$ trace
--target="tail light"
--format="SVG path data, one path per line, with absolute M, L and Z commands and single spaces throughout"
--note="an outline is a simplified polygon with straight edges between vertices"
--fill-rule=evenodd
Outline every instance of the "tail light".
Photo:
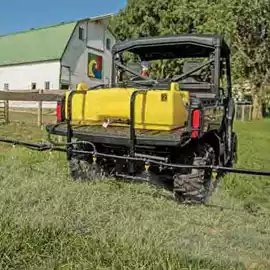
M 65 119 L 65 114 L 64 103 L 64 99 L 59 100 L 57 102 L 56 109 L 56 113 L 57 123 L 63 122 Z
M 196 109 L 192 111 L 192 130 L 193 130 L 190 137 L 195 138 L 199 136 L 199 131 L 201 123 L 201 111 L 198 109 Z

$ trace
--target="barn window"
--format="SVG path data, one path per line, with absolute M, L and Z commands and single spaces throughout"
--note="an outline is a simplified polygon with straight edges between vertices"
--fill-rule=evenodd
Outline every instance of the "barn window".
M 32 83 L 31 85 L 31 89 L 34 90 L 36 90 L 36 83 Z
M 69 84 L 61 84 L 61 89 L 66 90 L 64 89 L 69 89 Z
M 111 41 L 108 37 L 106 40 L 106 49 L 109 50 L 111 49 Z
M 45 90 L 49 90 L 50 88 L 50 83 L 51 82 L 47 81 L 45 83 Z
M 79 38 L 80 40 L 84 40 L 84 28 L 83 27 L 79 27 Z

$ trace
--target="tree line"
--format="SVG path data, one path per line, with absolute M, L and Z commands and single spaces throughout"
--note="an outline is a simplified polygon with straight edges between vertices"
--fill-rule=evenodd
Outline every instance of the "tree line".
M 269 102 L 270 66 L 270 43 L 268 30 L 270 23 L 270 6 L 268 0 L 170 0 L 128 0 L 126 6 L 111 20 L 111 28 L 119 40 L 124 40 L 128 38 L 138 38 L 143 33 L 148 36 L 171 35 L 185 33 L 192 33 L 215 34 L 223 35 L 231 50 L 233 84 L 239 86 L 237 90 L 251 94 L 253 105 L 253 119 L 260 119 L 262 116 L 262 108 Z M 174 67 L 172 64 L 165 72 L 170 73 Z M 162 65 L 157 68 L 164 71 Z M 248 88 L 242 87 L 248 84 Z

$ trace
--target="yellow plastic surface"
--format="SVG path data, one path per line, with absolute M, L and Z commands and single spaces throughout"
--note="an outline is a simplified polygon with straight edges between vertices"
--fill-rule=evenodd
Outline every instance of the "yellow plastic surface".
M 130 88 L 110 88 L 108 89 L 101 89 L 79 92 L 75 94 L 72 100 L 72 122 L 78 124 L 97 125 L 101 125 L 105 124 L 113 126 L 127 126 L 130 114 L 130 99 L 132 92 L 136 89 Z M 146 93 L 137 95 L 135 103 L 135 129 L 162 130 L 171 130 L 176 128 L 183 127 L 188 116 L 185 105 L 189 103 L 189 97 L 188 92 L 180 91 L 178 84 L 172 83 L 170 90 L 151 90 Z M 66 101 L 69 94 L 67 91 Z M 85 88 L 80 86 L 80 89 Z
M 85 90 L 84 91 L 88 90 L 88 85 L 87 84 L 82 82 L 83 83 L 79 83 L 77 87 L 77 90 L 81 91 Z

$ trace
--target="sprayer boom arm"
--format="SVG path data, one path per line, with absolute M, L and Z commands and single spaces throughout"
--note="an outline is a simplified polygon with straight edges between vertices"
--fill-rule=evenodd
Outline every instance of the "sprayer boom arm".
M 254 170 L 249 169 L 233 168 L 217 166 L 210 165 L 208 166 L 201 166 L 181 164 L 174 164 L 162 161 L 157 158 L 145 157 L 141 157 L 138 155 L 134 157 L 126 156 L 113 155 L 102 153 L 97 152 L 94 145 L 92 143 L 84 141 L 79 141 L 81 142 L 71 143 L 71 145 L 76 144 L 87 144 L 92 146 L 93 150 L 91 151 L 85 151 L 73 150 L 74 153 L 89 154 L 98 157 L 108 157 L 112 158 L 132 161 L 143 162 L 150 165 L 157 165 L 161 166 L 165 168 L 179 168 L 183 169 L 187 168 L 198 169 L 211 169 L 217 172 L 222 172 L 231 173 L 252 175 L 265 176 L 270 176 L 270 171 Z M 15 146 L 17 145 L 25 147 L 31 150 L 41 151 L 42 152 L 47 151 L 51 151 L 66 152 L 67 148 L 70 144 L 65 143 L 61 144 L 53 144 L 48 142 L 46 143 L 30 143 L 14 140 L 0 138 L 0 142 L 14 145 Z

